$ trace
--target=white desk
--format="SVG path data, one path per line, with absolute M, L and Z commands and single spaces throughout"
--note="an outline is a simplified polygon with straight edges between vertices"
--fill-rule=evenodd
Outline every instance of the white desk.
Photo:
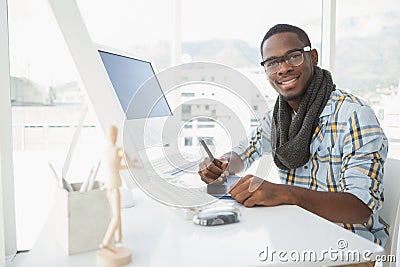
M 336 225 L 296 206 L 260 207 L 248 209 L 238 204 L 242 212 L 241 223 L 210 227 L 199 226 L 194 224 L 189 220 L 185 220 L 183 211 L 163 206 L 136 189 L 135 192 L 136 207 L 123 210 L 122 215 L 123 238 L 125 246 L 130 248 L 133 253 L 132 263 L 128 266 L 177 266 L 255 266 L 288 265 L 308 266 L 339 265 L 341 262 L 332 262 L 326 253 L 324 261 L 310 262 L 293 262 L 289 253 L 295 250 L 301 253 L 305 251 L 314 251 L 319 259 L 325 250 L 342 251 L 336 246 L 339 239 L 347 240 L 348 245 L 347 250 L 356 250 L 362 252 L 368 250 L 372 252 L 371 258 L 383 253 L 383 248 Z M 17 258 L 11 266 L 16 267 L 22 266 L 37 267 L 55 266 L 60 267 L 96 266 L 96 251 L 70 256 L 66 256 L 54 240 L 54 226 L 49 221 L 34 248 L 26 255 Z M 277 251 L 274 255 L 274 262 L 270 263 L 271 258 L 264 262 L 259 259 L 260 253 L 267 247 L 271 256 L 273 250 Z M 278 259 L 279 250 L 287 251 L 286 257 L 281 253 L 282 260 L 287 258 L 288 262 L 283 262 Z

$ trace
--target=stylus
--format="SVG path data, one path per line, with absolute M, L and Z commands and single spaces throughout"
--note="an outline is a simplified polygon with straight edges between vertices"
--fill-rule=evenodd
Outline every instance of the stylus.
M 216 166 L 220 169 L 222 169 L 222 167 L 217 160 L 216 160 L 211 152 L 208 147 L 205 141 L 204 140 L 203 138 L 200 142 L 208 155 L 210 159 L 214 164 Z

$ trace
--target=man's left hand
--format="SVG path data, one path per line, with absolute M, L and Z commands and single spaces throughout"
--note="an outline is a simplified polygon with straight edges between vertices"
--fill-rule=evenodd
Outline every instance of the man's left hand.
M 258 205 L 269 206 L 275 206 L 285 204 L 284 197 L 284 193 L 280 184 L 275 184 L 253 175 L 249 174 L 244 177 L 235 184 L 229 191 L 232 197 L 247 207 L 253 207 Z

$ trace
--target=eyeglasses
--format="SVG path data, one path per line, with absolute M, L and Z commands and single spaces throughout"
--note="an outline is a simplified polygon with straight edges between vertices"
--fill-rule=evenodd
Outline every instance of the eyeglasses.
M 288 65 L 292 67 L 296 67 L 302 64 L 304 60 L 304 58 L 303 53 L 311 51 L 311 47 L 310 46 L 306 46 L 306 47 L 300 49 L 296 49 L 288 51 L 286 54 L 280 57 L 266 59 L 260 63 L 264 68 L 267 74 L 270 75 L 276 73 L 280 70 L 282 61 L 283 62 L 284 60 Z

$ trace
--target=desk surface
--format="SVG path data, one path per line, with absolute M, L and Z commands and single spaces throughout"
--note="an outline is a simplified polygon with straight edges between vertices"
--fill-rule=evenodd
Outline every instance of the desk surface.
M 341 265 L 340 261 L 334 258 L 343 255 L 348 258 L 354 259 L 354 251 L 359 251 L 361 260 L 364 252 L 372 257 L 383 253 L 383 248 L 332 223 L 296 206 L 286 206 L 246 208 L 236 203 L 242 214 L 240 223 L 220 226 L 208 227 L 194 225 L 191 220 L 186 220 L 184 210 L 174 209 L 158 203 L 137 189 L 133 191 L 136 207 L 122 210 L 122 222 L 124 245 L 132 250 L 133 256 L 131 266 L 249 266 L 294 265 L 302 266 Z M 55 227 L 49 219 L 33 249 L 22 257 L 17 256 L 11 267 L 25 266 L 36 267 L 56 266 L 61 267 L 96 266 L 96 251 L 67 256 L 56 242 L 54 238 Z M 292 261 L 300 255 L 311 257 L 312 261 Z M 316 260 L 312 257 L 310 253 L 315 254 Z M 347 246 L 343 250 L 340 246 Z

